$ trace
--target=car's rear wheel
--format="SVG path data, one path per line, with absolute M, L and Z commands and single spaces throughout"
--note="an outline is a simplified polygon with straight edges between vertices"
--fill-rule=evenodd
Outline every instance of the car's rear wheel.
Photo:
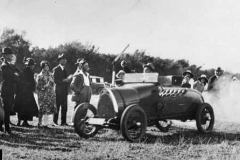
M 171 123 L 167 123 L 169 122 L 166 120 L 160 120 L 156 122 L 155 126 L 162 132 L 168 132 L 170 127 L 171 127 Z
M 131 142 L 140 142 L 144 135 L 145 135 L 147 124 L 147 119 L 146 115 L 144 111 L 140 106 L 136 105 L 129 105 L 124 111 L 121 117 L 120 126 L 122 134 L 124 138 Z
M 96 108 L 92 105 L 88 103 L 82 103 L 76 108 L 74 118 L 74 128 L 77 134 L 81 137 L 87 138 L 92 137 L 98 132 L 98 127 L 93 125 L 88 125 L 86 122 L 87 119 L 95 116 L 96 114 Z
M 213 130 L 214 122 L 215 119 L 213 109 L 210 105 L 206 103 L 202 103 L 198 108 L 196 115 L 196 122 L 197 128 L 200 133 L 209 133 Z

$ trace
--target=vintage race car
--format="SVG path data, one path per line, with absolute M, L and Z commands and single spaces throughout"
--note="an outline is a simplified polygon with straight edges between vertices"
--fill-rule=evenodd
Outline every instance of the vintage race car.
M 102 128 L 108 128 L 120 130 L 124 138 L 132 142 L 138 142 L 144 137 L 147 126 L 156 126 L 161 132 L 167 132 L 171 124 L 172 123 L 168 123 L 171 119 L 184 121 L 189 120 L 196 120 L 197 130 L 202 133 L 208 133 L 212 131 L 214 124 L 214 113 L 210 104 L 204 102 L 203 96 L 197 90 L 179 87 L 181 77 L 177 77 L 171 76 L 161 77 L 156 73 L 130 73 L 125 75 L 122 87 L 105 88 L 100 95 L 97 107 L 87 103 L 80 104 L 75 111 L 74 122 L 74 126 L 75 130 L 80 137 L 88 138 L 93 136 Z

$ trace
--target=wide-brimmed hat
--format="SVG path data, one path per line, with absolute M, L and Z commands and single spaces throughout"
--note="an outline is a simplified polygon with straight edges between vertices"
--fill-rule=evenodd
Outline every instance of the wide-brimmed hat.
M 76 65 L 80 64 L 80 63 L 83 58 L 78 58 L 76 63 L 74 64 Z
M 88 62 L 83 58 L 79 61 L 79 64 L 83 65 L 82 66 L 86 63 Z
M 143 67 L 143 68 L 147 67 L 152 71 L 156 70 L 155 69 L 154 65 L 151 63 L 146 63 L 148 64 L 144 64 Z
M 126 73 L 122 70 L 120 70 L 116 75 L 117 79 L 118 77 L 119 79 L 121 74 L 125 74 Z
M 219 67 L 215 70 L 218 72 L 222 72 L 225 71 L 221 69 L 221 67 Z
M 57 60 L 58 61 L 65 58 L 67 59 L 66 55 L 63 53 L 61 54 L 59 54 Z
M 201 79 L 205 79 L 205 82 L 208 82 L 208 77 L 207 79 L 206 75 L 202 74 L 204 75 L 202 75 L 196 79 L 198 79 L 200 81 Z
M 2 49 L 2 54 L 13 54 L 12 49 L 8 47 L 6 47 Z
M 24 58 L 23 63 L 27 66 L 36 65 L 35 60 L 32 58 Z
M 183 77 L 187 76 L 186 75 L 186 74 L 190 74 L 190 78 L 193 78 L 194 76 L 191 72 L 190 70 L 185 70 L 187 71 L 183 72 Z

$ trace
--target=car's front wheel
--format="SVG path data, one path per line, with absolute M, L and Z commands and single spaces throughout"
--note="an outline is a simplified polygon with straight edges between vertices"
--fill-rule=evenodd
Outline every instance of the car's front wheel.
M 214 116 L 213 108 L 207 103 L 201 103 L 203 104 L 199 105 L 196 115 L 196 124 L 199 132 L 202 133 L 210 133 L 213 129 L 215 117 Z
M 76 108 L 74 118 L 74 128 L 77 134 L 81 137 L 87 138 L 92 137 L 98 132 L 98 127 L 93 125 L 88 125 L 86 122 L 87 119 L 95 116 L 96 114 L 96 108 L 92 105 L 88 103 L 82 103 Z
M 121 117 L 120 126 L 122 134 L 124 138 L 131 142 L 140 142 L 141 140 L 145 134 L 147 125 L 147 119 L 146 115 L 144 111 L 140 106 L 134 104 L 129 106 L 124 110 L 124 111 Z

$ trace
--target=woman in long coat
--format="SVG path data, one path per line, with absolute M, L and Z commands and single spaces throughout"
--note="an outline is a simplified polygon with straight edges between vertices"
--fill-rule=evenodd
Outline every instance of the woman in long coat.
M 24 58 L 24 63 L 26 66 L 26 67 L 22 72 L 20 76 L 21 80 L 20 84 L 18 85 L 18 89 L 16 94 L 14 106 L 14 111 L 18 113 L 18 124 L 20 127 L 22 119 L 24 121 L 22 125 L 23 126 L 30 126 L 28 123 L 28 121 L 32 121 L 33 120 L 33 116 L 38 116 L 38 107 L 34 97 L 35 86 L 35 82 L 33 69 L 35 65 L 35 63 L 34 59 L 30 58 Z
M 43 61 L 40 64 L 40 68 L 41 66 L 42 70 L 38 75 L 36 80 L 37 84 L 37 90 L 39 109 L 39 122 L 38 126 L 42 126 L 42 119 L 45 114 L 45 116 L 52 115 L 57 112 L 56 103 L 56 95 L 54 89 L 54 79 L 52 73 L 49 72 L 50 65 L 49 62 L 45 61 Z M 55 125 L 53 123 L 53 119 L 51 119 L 51 125 Z M 46 127 L 49 124 L 45 124 Z

